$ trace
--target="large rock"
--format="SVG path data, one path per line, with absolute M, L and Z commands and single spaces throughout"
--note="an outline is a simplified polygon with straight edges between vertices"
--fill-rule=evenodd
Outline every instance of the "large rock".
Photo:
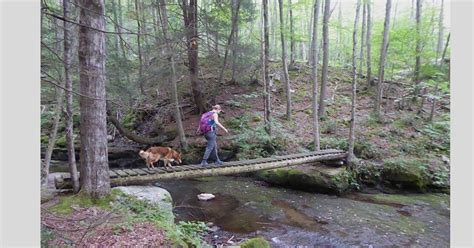
M 154 186 L 120 186 L 118 187 L 114 187 L 114 189 L 117 189 L 128 195 L 134 196 L 138 199 L 147 201 L 152 204 L 157 205 L 165 214 L 165 215 L 169 217 L 171 222 L 174 219 L 172 211 L 172 199 L 170 193 L 166 190 L 162 188 Z
M 427 188 L 430 183 L 430 180 L 427 169 L 428 165 L 420 161 L 413 159 L 404 159 L 397 158 L 384 161 L 383 169 L 381 171 L 383 183 L 387 186 L 390 186 L 402 189 L 414 190 L 424 192 Z
M 271 184 L 314 192 L 334 194 L 339 194 L 349 189 L 350 185 L 351 174 L 346 167 L 340 167 L 336 168 L 318 164 L 316 165 L 305 165 L 288 168 L 282 168 L 257 172 L 257 175 L 263 180 Z

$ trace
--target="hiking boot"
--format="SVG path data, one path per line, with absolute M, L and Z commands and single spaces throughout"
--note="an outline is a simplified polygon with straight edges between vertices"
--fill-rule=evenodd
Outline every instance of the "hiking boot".
M 214 163 L 217 165 L 222 165 L 223 163 L 223 161 L 219 160 L 218 160 Z
M 208 165 L 207 160 L 201 160 L 203 161 L 199 164 L 202 166 L 207 166 Z

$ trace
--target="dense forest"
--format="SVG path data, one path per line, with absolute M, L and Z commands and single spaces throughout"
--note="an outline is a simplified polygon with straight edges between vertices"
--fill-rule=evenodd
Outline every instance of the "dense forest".
M 338 149 L 348 152 L 343 164 L 345 170 L 325 192 L 362 191 L 367 188 L 380 189 L 385 192 L 449 192 L 450 116 L 450 32 L 446 16 L 449 3 L 443 0 L 391 0 L 381 1 L 359 0 L 348 1 L 336 0 L 199 0 L 111 0 L 41 0 L 41 114 L 42 182 L 47 185 L 59 153 L 65 153 L 66 171 L 70 173 L 74 192 L 99 202 L 117 195 L 110 185 L 109 171 L 116 163 L 110 152 L 122 149 L 133 151 L 132 162 L 144 168 L 145 164 L 138 155 L 139 150 L 158 145 L 180 150 L 185 165 L 198 164 L 206 145 L 203 137 L 195 133 L 201 115 L 216 104 L 222 105 L 221 121 L 229 130 L 229 134 L 218 133 L 219 153 L 224 162 L 262 158 L 329 149 Z M 193 246 L 198 236 L 180 236 L 179 230 L 195 233 L 203 228 L 199 222 L 185 222 L 181 226 L 164 228 L 168 234 L 167 245 L 177 242 Z M 284 180 L 266 171 L 253 175 L 273 185 L 281 185 L 285 179 L 290 188 L 308 188 L 289 182 L 292 170 Z M 83 237 L 76 243 L 92 241 Z M 144 219 L 153 222 L 153 218 L 146 214 Z M 342 187 L 338 183 L 342 180 L 348 184 Z

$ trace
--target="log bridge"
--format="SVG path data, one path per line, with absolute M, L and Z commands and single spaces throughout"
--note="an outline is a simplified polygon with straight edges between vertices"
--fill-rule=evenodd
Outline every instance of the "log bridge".
M 335 160 L 342 160 L 346 158 L 348 152 L 332 149 L 318 151 L 266 158 L 262 158 L 249 160 L 226 162 L 222 165 L 209 164 L 208 166 L 194 165 L 186 165 L 174 166 L 166 168 L 160 167 L 156 167 L 152 169 L 145 168 L 133 169 L 109 169 L 110 181 L 112 187 L 118 186 L 135 185 L 139 185 L 151 183 L 162 180 L 172 180 L 211 176 L 229 175 L 248 172 L 294 166 L 305 164 L 312 164 L 316 162 Z M 67 173 L 55 178 L 54 182 L 57 189 L 63 189 L 72 188 L 70 175 Z

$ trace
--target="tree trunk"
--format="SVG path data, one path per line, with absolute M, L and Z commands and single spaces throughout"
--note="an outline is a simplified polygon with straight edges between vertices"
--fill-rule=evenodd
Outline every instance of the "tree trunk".
M 363 71 L 364 53 L 365 43 L 365 39 L 366 33 L 365 35 L 366 29 L 366 9 L 365 4 L 362 4 L 363 11 L 362 18 L 362 23 L 361 38 L 360 55 L 359 57 L 360 61 L 359 74 L 362 75 L 363 75 Z
M 317 55 L 318 49 L 317 45 L 318 35 L 318 26 L 319 12 L 320 0 L 315 0 L 313 7 L 314 16 L 313 23 L 313 28 L 311 44 L 311 50 L 312 50 L 311 54 L 312 74 L 313 87 L 312 106 L 313 128 L 313 139 L 314 143 L 315 151 L 320 151 L 320 135 L 319 126 L 318 103 L 318 79 L 317 75 L 318 59 L 318 53 Z
M 443 15 L 444 7 L 444 0 L 441 0 L 441 6 L 440 10 L 438 27 L 439 29 L 438 36 L 438 40 L 436 54 L 438 55 L 435 57 L 439 58 L 440 55 L 443 48 L 444 34 L 444 13 Z M 441 60 L 438 64 L 442 64 Z
M 264 112 L 265 125 L 265 129 L 269 136 L 271 133 L 271 93 L 269 73 L 269 43 L 268 10 L 268 0 L 263 0 L 263 23 L 264 39 L 263 59 L 264 83 L 265 113 Z
M 366 40 L 367 46 L 367 61 L 366 59 L 367 65 L 367 77 L 366 75 L 367 81 L 367 85 L 370 86 L 371 84 L 371 36 L 372 28 L 371 11 L 370 2 L 368 1 L 366 2 L 365 2 L 367 10 L 367 36 Z
M 145 94 L 143 78 L 143 61 L 141 43 L 141 24 L 139 10 L 139 5 L 138 0 L 135 0 L 136 21 L 137 23 L 137 46 L 138 50 L 139 70 L 139 78 L 138 78 L 140 90 L 142 95 L 146 95 Z
M 232 70 L 231 81 L 234 82 L 236 81 L 236 78 L 235 78 L 237 70 L 238 58 L 238 53 L 239 49 L 238 45 L 239 41 L 239 22 L 237 17 L 237 20 L 235 24 L 235 29 L 233 37 L 232 46 Z M 233 8 L 236 9 L 238 4 L 239 5 L 240 5 L 240 1 L 236 0 L 234 0 L 233 3 Z M 238 15 L 238 11 L 234 14 Z
M 125 49 L 125 42 L 119 33 L 118 35 L 120 39 L 120 46 L 122 54 L 122 57 L 124 62 L 124 66 L 128 68 L 129 67 Z M 121 31 L 122 21 L 122 9 L 121 0 L 118 0 L 118 21 L 119 25 L 118 30 Z M 131 85 L 131 82 L 129 73 L 124 73 L 126 74 L 127 82 L 128 85 Z
M 105 10 L 104 1 L 78 0 L 81 6 L 80 19 L 81 26 L 79 30 L 79 53 L 80 75 L 80 89 L 81 95 L 80 99 L 81 121 L 80 131 L 81 143 L 81 152 L 80 156 L 81 168 L 81 176 L 80 178 L 82 191 L 94 199 L 98 199 L 102 198 L 110 193 L 110 180 L 108 172 L 108 159 L 106 113 L 106 93 L 105 86 L 106 82 L 105 73 L 106 50 L 105 45 L 105 34 L 86 27 L 90 27 L 101 30 L 105 30 L 105 22 L 104 18 Z
M 323 29 L 323 60 L 322 77 L 320 97 L 319 105 L 319 109 L 318 113 L 320 118 L 325 115 L 325 101 L 327 93 L 328 72 L 329 56 L 329 37 L 328 26 L 329 22 L 330 4 L 330 0 L 325 0 L 324 5 Z
M 351 168 L 355 164 L 353 163 L 355 158 L 354 152 L 355 136 L 355 122 L 356 102 L 357 72 L 356 68 L 357 64 L 357 58 L 356 54 L 357 46 L 357 33 L 359 17 L 359 13 L 361 2 L 361 0 L 358 0 L 357 3 L 355 19 L 354 23 L 353 38 L 352 61 L 352 95 L 351 116 L 351 120 L 348 147 L 348 156 L 347 160 Z
M 171 76 L 170 83 L 172 97 L 174 105 L 174 118 L 176 122 L 181 148 L 187 149 L 187 143 L 182 122 L 181 117 L 181 112 L 179 107 L 179 103 L 177 89 L 176 76 L 174 57 L 174 52 L 171 45 L 171 38 L 168 33 L 168 18 L 167 13 L 166 4 L 165 0 L 160 0 L 161 16 L 161 22 L 164 38 L 165 36 L 167 51 L 167 56 L 170 63 L 171 71 Z
M 183 10 L 185 29 L 186 29 L 187 49 L 188 58 L 192 92 L 195 104 L 199 113 L 203 113 L 206 110 L 204 101 L 202 95 L 202 89 L 201 85 L 198 81 L 198 74 L 199 70 L 198 65 L 198 45 L 197 14 L 197 0 L 189 0 L 189 5 L 187 0 L 182 0 L 183 6 L 182 5 Z
M 292 5 L 291 0 L 289 0 L 289 12 L 290 30 L 290 67 L 292 67 L 294 65 L 295 61 L 295 48 L 294 33 L 293 14 L 292 9 Z
M 384 24 L 383 39 L 381 47 L 380 57 L 379 70 L 378 78 L 377 91 L 375 105 L 375 109 L 374 109 L 376 116 L 380 121 L 382 117 L 381 112 L 382 90 L 384 78 L 385 61 L 386 59 L 388 39 L 389 39 L 390 16 L 391 0 L 387 0 L 386 5 L 385 21 Z
M 291 120 L 291 96 L 290 81 L 288 72 L 287 59 L 285 40 L 284 33 L 285 33 L 284 29 L 283 6 L 283 0 L 278 0 L 279 4 L 280 24 L 280 35 L 281 37 L 282 55 L 283 75 L 284 83 L 286 87 L 287 104 L 286 107 L 286 116 L 287 120 Z
M 447 38 L 447 39 L 443 53 L 442 58 L 441 56 L 441 61 L 439 65 L 440 69 L 441 69 L 444 63 L 446 52 L 449 42 L 450 37 L 450 33 Z M 436 98 L 437 97 L 433 98 L 432 103 L 429 120 L 431 122 L 433 121 L 435 112 L 436 104 Z M 439 90 L 438 88 L 439 80 L 436 84 L 434 92 L 434 94 L 439 95 Z
M 64 64 L 65 86 L 66 92 L 66 136 L 69 170 L 73 184 L 73 191 L 76 193 L 80 191 L 80 187 L 77 169 L 75 157 L 74 138 L 73 133 L 73 109 L 72 86 L 72 81 L 70 73 L 70 69 L 72 64 L 72 53 L 71 38 L 70 33 L 73 28 L 72 23 L 64 22 L 64 52 L 63 56 Z M 63 1 L 63 10 L 65 19 L 70 19 L 71 17 L 70 13 L 72 9 L 69 5 L 69 1 Z M 115 42 L 117 50 L 119 45 Z
M 55 116 L 53 120 L 53 126 L 50 132 L 48 146 L 45 154 L 42 175 L 43 176 L 42 181 L 43 184 L 46 185 L 48 184 L 48 179 L 50 163 L 53 150 L 56 142 L 59 123 L 63 107 L 63 103 L 64 91 L 63 89 L 64 85 L 62 76 L 59 72 L 59 79 L 61 86 L 56 88 L 56 97 Z M 59 20 L 55 19 L 54 23 L 56 45 L 54 49 L 56 54 L 61 54 L 61 45 L 60 47 L 62 37 L 61 36 Z
M 392 29 L 395 29 L 396 18 L 397 16 L 398 4 L 399 0 L 396 0 L 394 11 L 394 13 L 392 19 Z
M 422 5 L 421 0 L 416 0 L 416 52 L 414 75 L 415 89 L 414 96 L 414 100 L 419 93 L 420 74 L 421 58 L 421 32 L 420 34 L 421 28 L 421 11 Z
M 232 14 L 233 18 L 232 19 L 232 25 L 231 32 L 227 41 L 224 57 L 223 66 L 220 72 L 218 81 L 218 85 L 221 85 L 223 80 L 224 73 L 227 63 L 227 59 L 230 46 L 231 43 L 233 39 L 233 37 L 236 27 L 238 20 L 240 5 L 240 1 L 238 1 L 237 0 L 235 12 L 233 8 L 232 10 Z

